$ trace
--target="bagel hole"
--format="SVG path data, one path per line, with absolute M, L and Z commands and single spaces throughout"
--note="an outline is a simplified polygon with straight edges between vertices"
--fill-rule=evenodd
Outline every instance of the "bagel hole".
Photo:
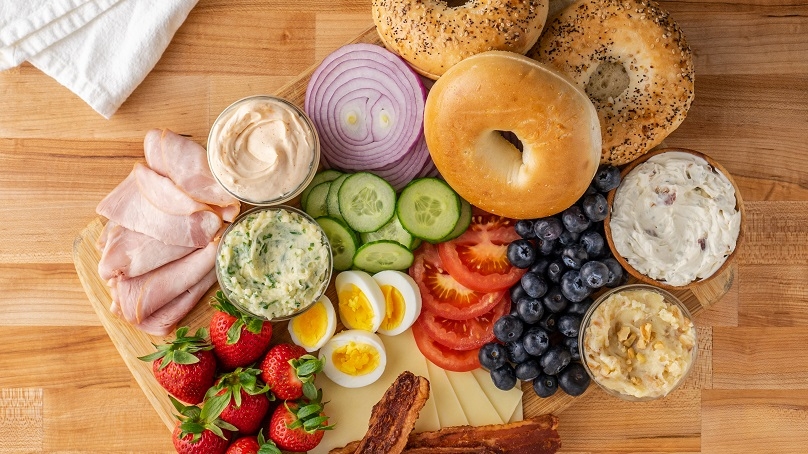
M 604 61 L 600 63 L 595 71 L 590 77 L 585 89 L 590 99 L 602 102 L 608 102 L 620 96 L 628 88 L 630 81 L 629 76 L 623 64 L 619 62 Z
M 524 148 L 522 143 L 514 132 L 510 131 L 499 131 L 498 129 L 497 133 L 507 141 L 516 147 L 520 151 L 518 152 L 523 152 Z
M 462 6 L 466 4 L 470 0 L 444 0 L 448 7 L 453 8 Z

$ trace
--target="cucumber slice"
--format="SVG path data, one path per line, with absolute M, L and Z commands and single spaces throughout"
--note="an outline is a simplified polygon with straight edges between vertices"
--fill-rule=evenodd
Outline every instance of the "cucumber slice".
M 423 240 L 419 239 L 421 238 L 414 237 L 414 239 L 409 249 L 412 251 L 414 251 L 422 244 Z
M 315 221 L 321 226 L 327 237 L 331 247 L 333 258 L 333 268 L 339 271 L 347 270 L 352 266 L 355 253 L 358 245 L 358 241 L 354 232 L 342 221 L 328 216 L 315 218 Z
M 343 221 L 344 219 L 339 210 L 338 193 L 343 183 L 351 174 L 345 174 L 338 177 L 331 182 L 331 186 L 328 193 L 326 203 L 329 216 Z
M 411 181 L 402 191 L 396 205 L 396 213 L 403 227 L 415 236 L 430 242 L 436 242 L 452 233 L 460 218 L 461 205 L 460 198 L 448 184 L 436 178 L 422 178 Z
M 381 240 L 388 240 L 395 241 L 410 249 L 413 242 L 414 238 L 407 230 L 405 230 L 396 216 L 394 216 L 390 221 L 378 230 L 374 232 L 365 233 L 361 233 L 360 237 L 363 243 L 368 243 Z
M 309 184 L 304 190 L 301 194 L 300 202 L 302 208 L 306 206 L 308 196 L 313 188 L 318 185 L 324 182 L 331 181 L 343 174 L 336 170 L 328 169 L 318 173 L 314 176 Z
M 407 268 L 412 265 L 414 258 L 413 254 L 409 249 L 394 241 L 385 240 L 381 240 L 362 245 L 356 253 L 353 259 L 353 264 L 355 267 L 370 273 L 374 273 L 385 270 L 402 270 Z
M 313 218 L 324 216 L 328 214 L 326 206 L 326 199 L 331 182 L 323 182 L 314 187 L 310 192 L 307 198 L 307 203 L 303 207 L 304 211 Z
M 439 242 L 443 242 L 451 240 L 460 236 L 467 230 L 471 222 L 472 216 L 472 208 L 469 202 L 461 198 L 461 210 L 459 219 L 453 231 L 448 235 L 440 240 Z
M 391 220 L 395 213 L 395 191 L 392 186 L 383 179 L 373 174 L 366 172 L 358 172 L 345 179 L 338 193 L 339 210 L 347 224 L 357 232 L 374 232 Z

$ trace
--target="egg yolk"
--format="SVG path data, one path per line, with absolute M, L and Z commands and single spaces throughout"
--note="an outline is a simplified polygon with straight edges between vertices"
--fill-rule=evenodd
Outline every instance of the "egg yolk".
M 306 346 L 311 346 L 316 344 L 326 333 L 328 316 L 325 308 L 321 302 L 313 306 L 308 310 L 294 318 L 291 322 L 293 331 L 295 332 L 300 342 Z
M 386 309 L 385 315 L 380 328 L 387 330 L 391 330 L 397 327 L 402 323 L 405 311 L 405 304 L 403 296 L 397 288 L 391 285 L 382 285 L 381 289 L 384 296 Z
M 338 294 L 340 316 L 343 320 L 350 328 L 372 331 L 374 312 L 370 304 L 366 295 L 354 284 L 350 284 Z
M 347 344 L 336 348 L 332 354 L 332 363 L 338 370 L 348 375 L 355 376 L 364 375 L 370 373 L 379 366 L 380 358 L 379 352 L 373 347 L 367 344 L 357 343 L 352 341 Z

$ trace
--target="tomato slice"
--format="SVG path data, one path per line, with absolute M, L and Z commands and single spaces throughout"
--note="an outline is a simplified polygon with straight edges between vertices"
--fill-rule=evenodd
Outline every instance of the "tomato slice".
M 481 367 L 478 356 L 479 349 L 469 350 L 452 350 L 432 340 L 416 323 L 412 327 L 412 331 L 416 343 L 419 349 L 426 359 L 444 370 L 459 372 L 467 372 Z
M 493 326 L 498 319 L 510 311 L 510 297 L 505 297 L 487 313 L 464 320 L 453 320 L 442 317 L 427 310 L 422 312 L 415 323 L 433 340 L 446 347 L 456 350 L 467 350 L 476 349 L 489 342 L 494 341 Z
M 480 292 L 491 292 L 508 288 L 518 281 L 527 270 L 512 266 L 507 259 L 507 248 L 509 243 L 520 238 L 515 231 L 513 220 L 490 214 L 474 214 L 468 230 L 456 239 L 437 245 L 442 265 L 454 279 L 467 288 Z
M 420 290 L 423 307 L 437 315 L 449 319 L 465 319 L 478 316 L 487 312 L 501 300 L 506 292 L 504 289 L 496 292 L 480 292 L 474 291 L 460 284 L 444 269 L 436 247 L 428 243 L 423 243 L 415 253 L 415 259 L 408 272 L 416 282 Z

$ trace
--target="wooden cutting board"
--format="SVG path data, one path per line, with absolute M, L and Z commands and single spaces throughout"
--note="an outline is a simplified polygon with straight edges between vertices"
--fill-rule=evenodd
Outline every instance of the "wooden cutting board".
M 79 278 L 92 306 L 116 348 L 137 382 L 169 430 L 173 429 L 176 420 L 173 415 L 175 411 L 162 387 L 157 383 L 152 374 L 151 365 L 136 358 L 154 351 L 153 344 L 163 343 L 163 338 L 146 334 L 109 312 L 111 296 L 105 283 L 98 275 L 97 268 L 100 257 L 96 244 L 106 219 L 98 217 L 85 227 L 74 241 L 73 259 Z M 723 274 L 710 281 L 710 285 L 691 291 L 674 292 L 694 314 L 718 301 L 730 288 L 736 274 L 736 264 L 731 264 Z M 548 413 L 559 414 L 576 400 L 562 392 L 546 399 L 537 398 L 529 383 L 525 383 L 523 403 L 525 417 Z M 274 94 L 302 107 L 309 78 L 316 66 L 313 66 Z M 190 326 L 193 332 L 199 327 L 208 325 L 213 310 L 207 303 L 219 287 L 214 285 L 195 308 L 180 324 Z M 285 321 L 273 325 L 273 343 L 289 341 Z M 351 42 L 382 44 L 374 28 L 370 28 Z M 336 302 L 336 294 L 332 283 L 327 295 Z

